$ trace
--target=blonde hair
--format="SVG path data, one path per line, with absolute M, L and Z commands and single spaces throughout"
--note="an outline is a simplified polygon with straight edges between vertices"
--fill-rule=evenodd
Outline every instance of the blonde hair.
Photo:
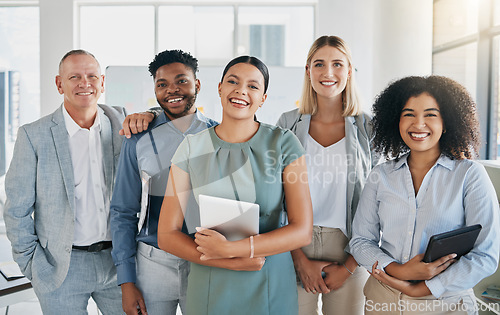
M 345 89 L 342 92 L 343 111 L 342 116 L 355 116 L 361 114 L 361 107 L 358 93 L 354 78 L 354 68 L 352 62 L 352 55 L 345 41 L 339 37 L 335 36 L 321 36 L 312 44 L 307 57 L 307 65 L 311 67 L 312 58 L 319 49 L 325 46 L 330 46 L 338 49 L 342 53 L 344 54 L 348 62 L 348 65 L 351 71 L 351 74 L 347 81 Z M 299 110 L 301 114 L 307 114 L 314 115 L 317 111 L 317 95 L 312 86 L 306 70 L 305 72 L 304 79 L 303 90 L 299 105 Z

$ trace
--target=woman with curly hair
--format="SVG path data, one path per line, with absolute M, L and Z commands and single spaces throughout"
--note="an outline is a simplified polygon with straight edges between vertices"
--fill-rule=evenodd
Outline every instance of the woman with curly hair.
M 370 140 L 372 136 L 369 116 L 361 111 L 361 107 L 354 78 L 354 67 L 350 51 L 346 43 L 338 36 L 321 36 L 313 43 L 309 51 L 305 68 L 303 91 L 299 108 L 282 114 L 277 125 L 289 129 L 295 133 L 306 150 L 306 159 L 313 210 L 313 238 L 312 243 L 291 253 L 293 258 L 298 280 L 299 314 L 304 315 L 317 314 L 319 295 L 322 300 L 322 313 L 326 315 L 341 314 L 363 314 L 364 297 L 361 291 L 368 276 L 363 267 L 359 269 L 357 263 L 346 250 L 351 234 L 352 220 L 364 185 L 370 171 L 376 160 L 372 156 Z
M 500 243 L 496 232 L 499 228 L 498 201 L 492 184 L 483 166 L 469 159 L 477 156 L 479 144 L 479 126 L 475 103 L 464 87 L 449 78 L 437 76 L 423 77 L 407 77 L 393 83 L 379 95 L 373 107 L 374 116 L 373 121 L 375 149 L 390 160 L 374 168 L 370 174 L 361 197 L 353 224 L 353 235 L 350 245 L 352 253 L 357 261 L 372 272 L 364 288 L 366 299 L 365 314 L 408 314 L 413 312 L 423 314 L 477 314 L 472 287 L 497 269 Z M 474 247 L 469 253 L 456 260 L 456 254 L 447 255 L 429 263 L 422 262 L 423 256 L 431 235 L 481 223 L 482 228 Z

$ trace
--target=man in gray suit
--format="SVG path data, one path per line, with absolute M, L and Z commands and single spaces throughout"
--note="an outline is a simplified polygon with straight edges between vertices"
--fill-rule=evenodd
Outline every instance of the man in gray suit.
M 4 215 L 7 233 L 12 245 L 14 258 L 27 278 L 31 280 L 44 314 L 85 314 L 89 298 L 92 297 L 103 314 L 121 314 L 121 293 L 116 281 L 116 271 L 111 255 L 111 236 L 109 228 L 109 207 L 122 140 L 119 131 L 126 114 L 125 109 L 96 104 L 104 88 L 104 77 L 101 73 L 99 64 L 93 55 L 83 50 L 74 50 L 67 53 L 60 62 L 56 83 L 59 93 L 64 95 L 64 103 L 55 112 L 19 129 L 13 157 L 6 179 L 7 200 Z

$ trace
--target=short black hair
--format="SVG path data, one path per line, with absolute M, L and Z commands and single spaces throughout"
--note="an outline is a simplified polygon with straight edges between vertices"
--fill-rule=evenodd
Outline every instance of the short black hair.
M 161 52 L 155 56 L 154 60 L 150 63 L 148 69 L 151 75 L 155 78 L 156 76 L 156 71 L 161 67 L 168 64 L 175 63 L 181 63 L 190 68 L 191 68 L 196 79 L 196 74 L 198 70 L 198 60 L 189 53 L 181 50 L 166 50 Z
M 264 93 L 266 93 L 269 83 L 269 72 L 267 67 L 261 60 L 256 57 L 250 56 L 240 56 L 231 60 L 226 66 L 223 71 L 221 82 L 222 82 L 226 74 L 231 67 L 237 64 L 241 63 L 245 63 L 250 64 L 256 67 L 262 74 L 264 78 Z
M 454 159 L 472 158 L 477 156 L 480 143 L 479 125 L 476 104 L 466 88 L 452 79 L 446 77 L 433 75 L 425 77 L 413 76 L 403 78 L 393 82 L 383 91 L 377 97 L 373 107 L 373 129 L 375 134 L 373 144 L 376 151 L 388 158 L 399 158 L 410 150 L 400 136 L 399 123 L 402 110 L 410 98 L 418 96 L 425 92 L 433 97 L 439 106 L 445 131 L 440 138 L 439 143 L 442 154 Z

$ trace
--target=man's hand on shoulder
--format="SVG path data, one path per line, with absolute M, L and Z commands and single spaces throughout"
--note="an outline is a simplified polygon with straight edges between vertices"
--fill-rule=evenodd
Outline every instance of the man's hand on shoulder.
M 122 125 L 123 128 L 119 132 L 120 135 L 124 135 L 128 138 L 130 138 L 132 134 L 136 134 L 147 130 L 149 123 L 154 120 L 155 116 L 152 112 L 142 112 L 140 113 L 136 113 L 128 115 L 125 119 Z

